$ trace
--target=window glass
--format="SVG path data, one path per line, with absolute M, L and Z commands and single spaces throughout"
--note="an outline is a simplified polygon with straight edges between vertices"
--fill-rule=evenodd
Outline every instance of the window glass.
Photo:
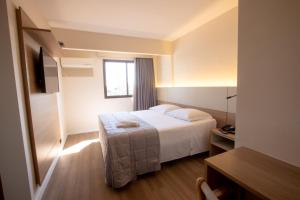
M 133 95 L 134 81 L 135 66 L 133 61 L 124 61 L 104 60 L 104 65 L 105 87 L 105 94 L 106 98 L 121 97 L 126 97 L 131 96 Z

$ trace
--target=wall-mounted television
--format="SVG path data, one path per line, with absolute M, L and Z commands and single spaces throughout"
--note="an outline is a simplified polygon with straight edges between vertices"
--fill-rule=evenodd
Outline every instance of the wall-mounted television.
M 40 48 L 39 58 L 39 62 L 38 66 L 39 70 L 38 81 L 41 88 L 41 91 L 44 93 L 52 93 L 59 92 L 59 86 L 58 71 L 58 67 L 56 61 L 50 56 L 47 53 L 41 46 Z

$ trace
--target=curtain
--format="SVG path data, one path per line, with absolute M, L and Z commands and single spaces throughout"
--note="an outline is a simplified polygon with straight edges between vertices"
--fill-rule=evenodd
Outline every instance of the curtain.
M 148 108 L 156 105 L 156 96 L 155 79 L 154 72 L 153 59 L 151 58 L 136 58 L 135 63 L 135 78 L 134 99 L 134 110 L 144 110 L 148 109 Z

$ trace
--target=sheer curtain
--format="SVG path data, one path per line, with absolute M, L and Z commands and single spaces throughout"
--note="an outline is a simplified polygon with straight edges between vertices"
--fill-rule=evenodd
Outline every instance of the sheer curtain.
M 135 79 L 134 100 L 134 110 L 145 110 L 152 106 L 155 106 L 157 102 L 156 101 L 156 96 L 155 79 L 154 72 L 153 59 L 151 58 L 136 58 L 135 61 L 136 70 L 135 71 Z

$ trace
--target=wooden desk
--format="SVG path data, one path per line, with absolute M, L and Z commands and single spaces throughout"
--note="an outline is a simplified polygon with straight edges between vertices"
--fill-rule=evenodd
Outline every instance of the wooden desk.
M 217 187 L 221 184 L 226 184 L 230 183 L 242 189 L 243 191 L 242 199 L 260 199 L 283 200 L 292 200 L 300 199 L 300 168 L 288 164 L 263 154 L 244 147 L 242 147 L 205 159 L 206 173 L 206 179 L 210 187 L 213 189 Z M 254 195 L 250 198 L 247 198 L 245 194 Z

